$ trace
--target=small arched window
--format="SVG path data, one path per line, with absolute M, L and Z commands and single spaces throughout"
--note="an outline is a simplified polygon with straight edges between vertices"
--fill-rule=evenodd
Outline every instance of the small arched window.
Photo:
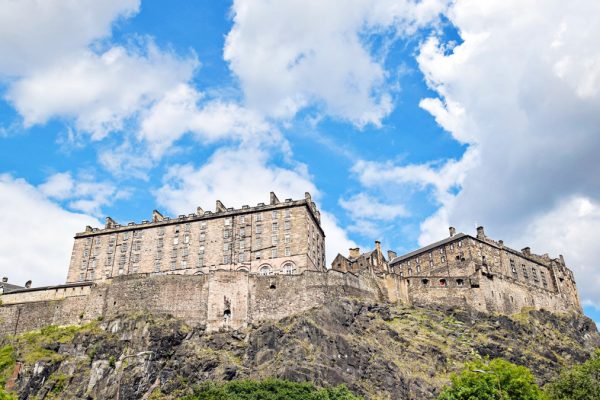
M 282 269 L 283 273 L 289 275 L 294 274 L 296 273 L 296 269 L 294 264 L 292 262 L 288 262 L 284 264 Z
M 241 267 L 236 270 L 239 272 L 248 272 L 248 268 L 244 267 Z
M 271 265 L 264 265 L 260 267 L 259 272 L 260 275 L 270 275 L 272 274 L 272 270 L 270 266 Z
M 428 285 L 429 284 L 429 280 L 427 279 L 422 279 L 421 281 L 424 286 Z
M 464 286 L 464 280 L 462 279 L 457 279 L 456 282 L 457 286 L 461 287 Z
M 439 285 L 443 287 L 445 287 L 447 284 L 446 279 L 440 279 L 439 281 Z

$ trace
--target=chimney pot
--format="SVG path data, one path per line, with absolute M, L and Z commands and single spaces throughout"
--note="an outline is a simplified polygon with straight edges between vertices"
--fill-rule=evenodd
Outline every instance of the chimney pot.
M 349 251 L 349 258 L 358 258 L 360 254 L 360 248 L 358 247 L 354 248 L 350 248 Z
M 521 250 L 521 251 L 523 254 L 528 256 L 531 255 L 531 251 L 530 247 L 526 247 Z
M 380 241 L 375 241 L 375 247 L 378 252 L 381 252 L 381 245 Z
M 449 231 L 450 237 L 453 237 L 456 233 L 456 229 L 453 227 L 449 227 Z
M 487 236 L 485 236 L 484 228 L 483 226 L 479 226 L 478 228 L 477 226 L 477 238 L 479 239 L 483 239 Z
M 390 262 L 395 258 L 397 257 L 397 253 L 395 251 L 389 250 L 387 251 L 388 257 L 388 261 L 390 261 Z
M 7 283 L 8 282 L 8 278 L 7 277 L 3 277 L 2 280 L 3 283 Z
M 32 284 L 32 282 L 33 281 L 29 280 L 25 283 L 25 288 L 30 288 Z

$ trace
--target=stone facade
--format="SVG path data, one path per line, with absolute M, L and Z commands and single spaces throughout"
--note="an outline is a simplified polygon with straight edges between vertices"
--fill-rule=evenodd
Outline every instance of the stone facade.
M 547 254 L 541 255 L 532 254 L 529 248 L 518 251 L 505 246 L 503 242 L 490 239 L 485 235 L 483 227 L 478 227 L 476 237 L 455 232 L 454 228 L 450 228 L 450 237 L 402 256 L 392 259 L 389 264 L 391 273 L 399 276 L 407 282 L 410 303 L 453 303 L 471 306 L 482 311 L 510 314 L 520 311 L 523 307 L 544 308 L 553 311 L 582 311 L 573 273 L 566 265 L 563 256 L 552 259 Z
M 154 211 L 152 221 L 144 221 L 140 224 L 131 223 L 122 227 L 108 216 L 105 229 L 87 227 L 85 232 L 76 234 L 66 283 L 106 280 L 116 276 L 143 273 L 201 275 L 219 269 L 247 271 L 268 275 L 276 273 L 297 274 L 306 270 L 325 271 L 325 236 L 320 224 L 320 213 L 307 192 L 304 199 L 295 201 L 290 199 L 280 202 L 275 194 L 271 192 L 269 205 L 260 204 L 255 207 L 244 206 L 240 209 L 227 208 L 218 200 L 215 212 L 204 211 L 199 207 L 195 213 L 172 219 L 162 216 L 158 211 Z
M 473 308 L 480 311 L 507 314 L 519 312 L 524 308 L 543 308 L 553 312 L 582 312 L 574 278 L 564 259 L 534 254 L 527 248 L 517 251 L 487 237 L 481 226 L 474 237 L 451 229 L 449 237 L 399 257 L 390 250 L 385 258 L 378 241 L 372 251 L 361 253 L 358 248 L 350 249 L 349 257 L 338 255 L 328 271 L 324 263 L 324 234 L 320 226 L 320 214 L 307 192 L 305 199 L 280 202 L 272 192 L 270 203 L 236 210 L 226 208 L 217 200 L 217 212 L 204 212 L 199 208 L 196 213 L 174 219 L 165 218 L 155 210 L 152 221 L 121 226 L 108 217 L 105 229 L 88 229 L 76 236 L 66 285 L 38 288 L 15 288 L 2 294 L 0 309 L 0 337 L 52 325 L 64 325 L 84 323 L 98 318 L 139 311 L 176 316 L 193 325 L 205 325 L 209 330 L 237 329 L 266 320 L 275 320 L 325 304 L 344 296 L 360 297 L 368 300 L 418 305 L 439 304 Z

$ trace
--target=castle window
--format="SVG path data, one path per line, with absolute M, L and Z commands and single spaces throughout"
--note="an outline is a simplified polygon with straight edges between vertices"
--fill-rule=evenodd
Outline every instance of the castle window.
M 287 234 L 286 234 L 284 238 L 286 244 L 292 243 L 291 242 L 291 235 Z
M 204 263 L 203 256 L 200 256 L 197 262 L 197 267 L 199 268 L 203 267 Z
M 460 287 L 464 286 L 464 280 L 462 279 L 457 279 L 456 281 L 456 285 Z
M 261 249 L 262 247 L 262 239 L 259 235 L 256 239 L 255 244 L 255 248 L 257 249 Z
M 447 283 L 446 279 L 440 279 L 439 281 L 439 285 L 443 287 L 444 287 L 448 284 Z
M 272 213 L 272 219 L 277 219 L 279 216 L 279 211 L 277 210 L 273 210 Z
M 230 264 L 230 260 L 229 255 L 227 255 L 227 254 L 223 256 L 223 264 Z
M 89 255 L 89 250 L 87 249 L 85 249 L 83 253 L 83 257 L 88 257 Z
M 262 221 L 263 217 L 262 213 L 258 213 L 256 214 L 255 215 L 255 220 L 258 221 Z
M 243 250 L 245 247 L 245 240 L 241 239 L 243 240 L 240 240 L 239 245 L 240 250 Z
M 226 251 L 230 251 L 231 249 L 231 243 L 229 242 L 227 242 L 223 244 L 223 250 Z
M 275 245 L 278 244 L 278 236 L 276 235 L 272 235 L 271 237 L 272 241 L 271 239 L 271 244 Z
M 527 268 L 524 263 L 523 265 L 522 263 L 522 269 L 524 278 L 527 279 L 528 279 L 528 273 Z
M 91 268 L 94 269 L 96 268 L 97 260 L 95 259 L 93 259 L 91 264 Z
M 544 287 L 547 288 L 548 285 L 547 284 L 545 273 L 542 271 L 540 271 L 540 274 L 542 282 Z
M 427 286 L 429 284 L 429 280 L 427 279 L 422 279 L 421 282 L 424 286 Z
M 226 226 L 230 226 L 232 223 L 232 218 L 230 217 L 226 218 L 225 217 L 224 224 Z
M 158 234 L 159 236 L 163 236 L 165 232 L 165 228 L 164 226 L 160 226 L 158 229 Z
M 122 245 L 121 243 L 121 253 L 125 253 L 127 250 L 127 243 L 123 243 Z
M 278 229 L 278 222 L 273 222 L 272 225 L 272 231 L 277 231 Z
M 178 237 L 174 237 L 173 240 L 173 245 L 178 245 L 179 241 L 179 238 Z
M 440 254 L 444 254 L 444 249 L 442 248 L 439 249 Z
M 255 259 L 261 259 L 262 254 L 261 251 L 256 251 L 255 254 Z
M 417 274 L 420 273 L 420 265 L 418 265 L 417 264 L 416 269 Z
M 88 237 L 87 239 L 86 237 L 86 246 L 89 246 L 91 244 L 92 238 Z
M 97 245 L 97 246 L 101 244 L 101 236 L 100 238 L 99 236 L 95 238 L 95 245 Z
M 180 264 L 180 268 L 183 269 L 187 269 L 187 262 L 186 260 L 182 260 Z
M 176 269 L 176 260 L 171 260 L 170 264 L 170 268 L 172 271 Z
M 140 255 L 138 254 L 134 254 L 133 257 L 133 262 L 135 263 L 139 262 L 140 258 Z
M 239 215 L 239 223 L 241 224 L 245 224 L 246 220 L 245 222 L 245 215 L 241 215 L 240 217 Z
M 183 256 L 188 256 L 189 254 L 189 247 L 184 247 L 182 251 L 183 252 Z
M 200 254 L 204 254 L 205 250 L 205 245 L 204 247 L 203 245 L 199 247 L 198 253 Z
M 119 268 L 118 273 L 118 275 L 123 275 L 124 271 L 124 270 L 123 268 Z
M 429 266 L 432 267 L 433 267 L 434 264 L 432 260 L 429 261 Z
M 285 230 L 290 230 L 291 228 L 291 221 L 287 220 L 284 222 L 284 226 Z
M 452 242 L 450 245 L 450 250 L 453 251 L 454 249 L 454 245 Z
M 160 272 L 161 266 L 161 262 L 160 260 L 156 260 L 155 263 L 155 272 Z
M 157 246 L 158 248 L 162 248 L 164 245 L 164 238 L 160 237 L 162 238 L 158 238 L 157 242 Z
M 408 275 L 411 276 L 412 276 L 412 270 L 410 267 L 408 270 Z
M 462 241 L 459 241 L 458 243 L 458 247 L 462 247 Z
M 124 265 L 126 260 L 126 256 L 125 255 L 121 255 L 120 258 L 119 263 L 122 267 Z
M 99 252 L 99 248 L 97 247 L 95 247 L 93 251 L 93 255 L 96 256 L 98 256 Z
M 295 266 L 293 263 L 289 262 L 287 263 L 285 263 L 282 269 L 284 275 L 285 274 L 289 274 L 287 275 L 295 274 L 296 272 Z
M 442 255 L 441 260 L 442 263 L 446 262 L 446 259 L 444 255 Z
M 178 235 L 180 230 L 180 226 L 179 225 L 175 225 L 174 228 L 174 234 L 177 235 Z
M 262 225 L 258 224 L 257 224 L 255 228 L 255 233 L 257 234 L 261 234 L 262 232 Z
M 264 276 L 273 274 L 272 273 L 272 270 L 270 266 L 268 265 L 262 265 L 259 270 L 259 274 Z
M 135 250 L 137 251 L 141 250 L 141 241 L 139 240 L 138 239 L 135 243 Z
M 187 244 L 188 244 L 190 240 L 190 237 L 187 233 L 184 237 L 184 243 Z
M 245 237 L 245 228 L 241 227 L 239 230 L 240 237 Z
M 113 245 L 109 245 L 107 249 L 107 253 L 109 254 L 113 253 L 114 249 Z
M 206 229 L 207 225 L 206 221 L 201 221 L 200 224 L 200 229 Z
M 290 210 L 289 208 L 285 210 L 285 218 L 290 218 L 291 216 L 291 208 Z
M 189 232 L 191 228 L 191 224 L 190 223 L 186 223 L 184 226 L 184 228 L 185 232 Z
M 278 253 L 277 248 L 273 248 L 271 251 L 271 258 L 275 258 L 278 257 Z
M 81 273 L 79 275 L 79 280 L 80 282 L 84 280 L 84 275 L 85 274 Z
M 285 256 L 289 256 L 291 255 L 291 251 L 290 247 L 285 247 Z
M 177 248 L 172 248 L 171 253 L 171 257 L 173 258 L 177 258 Z
M 205 232 L 201 232 L 199 236 L 199 240 L 200 242 L 204 242 L 206 238 L 206 236 Z
M 155 257 L 157 259 L 161 259 L 163 255 L 162 250 L 163 249 L 158 249 Z
M 240 252 L 239 255 L 239 262 L 244 262 L 245 260 L 245 254 L 244 252 Z
M 81 269 L 86 269 L 87 267 L 87 261 L 85 260 L 83 260 L 81 265 Z
M 230 231 L 226 229 L 226 230 L 223 231 L 223 237 L 225 238 L 229 238 L 230 236 Z

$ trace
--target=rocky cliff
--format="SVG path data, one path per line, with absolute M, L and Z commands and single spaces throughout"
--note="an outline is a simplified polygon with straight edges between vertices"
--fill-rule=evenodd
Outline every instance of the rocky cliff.
M 41 331 L 4 339 L 0 351 L 0 368 L 3 382 L 21 398 L 110 399 L 174 399 L 189 393 L 191 385 L 207 380 L 278 377 L 295 381 L 311 381 L 320 386 L 344 383 L 354 392 L 367 398 L 400 399 L 432 399 L 448 381 L 449 374 L 460 369 L 464 362 L 479 357 L 499 357 L 530 367 L 541 385 L 556 376 L 561 368 L 586 360 L 594 349 L 600 346 L 600 337 L 593 322 L 580 315 L 556 315 L 543 311 L 529 311 L 510 317 L 489 315 L 467 310 L 435 308 L 410 308 L 368 303 L 352 299 L 341 299 L 321 307 L 275 322 L 268 322 L 240 331 L 207 333 L 202 326 L 191 328 L 179 320 L 140 313 L 97 322 L 80 327 L 58 328 L 50 327 Z

